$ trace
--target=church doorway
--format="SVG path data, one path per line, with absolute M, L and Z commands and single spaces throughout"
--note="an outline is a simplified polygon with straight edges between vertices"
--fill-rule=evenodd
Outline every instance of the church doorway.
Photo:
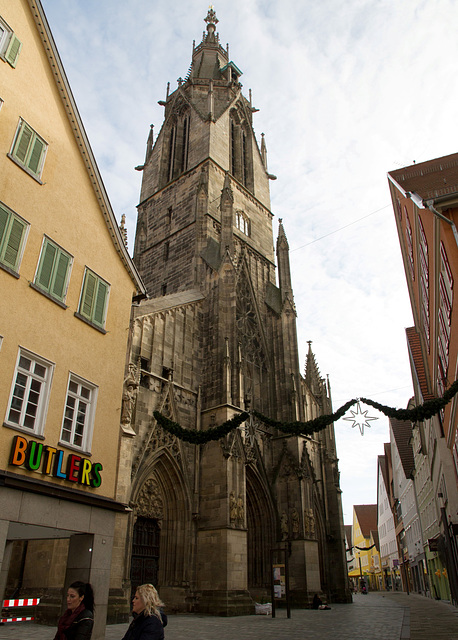
M 275 519 L 271 501 L 259 476 L 252 468 L 248 466 L 246 474 L 247 516 L 247 523 L 248 583 L 248 588 L 252 597 L 256 599 L 266 596 L 270 598 L 270 568 L 271 550 L 274 546 L 275 538 Z
M 140 585 L 147 583 L 158 585 L 159 554 L 160 530 L 158 519 L 139 516 L 134 524 L 131 563 L 131 575 L 132 597 L 135 593 L 136 588 Z

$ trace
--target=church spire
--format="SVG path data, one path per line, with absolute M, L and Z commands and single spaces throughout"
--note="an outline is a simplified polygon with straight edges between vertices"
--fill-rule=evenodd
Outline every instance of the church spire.
M 283 302 L 288 296 L 292 303 L 293 299 L 291 277 L 289 257 L 289 247 L 288 243 L 282 222 L 282 219 L 279 219 L 279 228 L 277 240 L 277 249 L 276 247 L 278 265 L 279 283 L 282 299 Z
M 223 188 L 221 192 L 220 206 L 221 214 L 221 249 L 222 253 L 227 249 L 232 256 L 233 252 L 234 243 L 233 232 L 233 206 L 234 198 L 229 173 L 226 171 Z
M 203 42 L 215 42 L 219 40 L 218 34 L 215 35 L 216 25 L 219 21 L 214 10 L 213 5 L 210 5 L 206 18 L 204 20 L 207 24 L 207 35 L 204 31 Z
M 307 341 L 309 346 L 306 358 L 305 375 L 305 382 L 316 398 L 323 400 L 323 396 L 326 397 L 326 387 L 324 379 L 322 378 L 317 364 L 316 359 L 311 347 L 312 341 Z

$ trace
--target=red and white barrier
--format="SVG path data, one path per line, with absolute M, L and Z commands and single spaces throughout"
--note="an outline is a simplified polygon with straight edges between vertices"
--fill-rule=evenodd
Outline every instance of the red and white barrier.
M 17 607 L 35 606 L 39 604 L 41 598 L 25 598 L 23 599 L 8 599 L 3 601 L 3 608 L 7 609 Z M 10 617 L 0 618 L 0 623 L 16 622 L 27 621 L 31 621 L 35 619 L 33 616 L 23 616 L 21 617 Z
M 32 606 L 38 605 L 40 601 L 40 598 L 29 598 L 27 599 L 9 599 L 3 601 L 3 608 L 15 607 Z

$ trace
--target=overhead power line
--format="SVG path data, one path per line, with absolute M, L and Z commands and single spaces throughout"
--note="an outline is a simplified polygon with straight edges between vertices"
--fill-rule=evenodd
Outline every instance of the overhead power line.
M 391 207 L 391 203 L 390 203 L 362 217 L 351 222 L 320 237 L 315 239 L 308 243 L 295 248 L 290 250 L 290 253 L 297 250 L 304 248 L 325 238 L 349 227 L 377 213 L 389 207 Z

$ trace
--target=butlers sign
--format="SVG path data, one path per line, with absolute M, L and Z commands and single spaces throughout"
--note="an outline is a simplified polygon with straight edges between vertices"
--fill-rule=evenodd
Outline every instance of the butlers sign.
M 94 463 L 87 458 L 74 454 L 69 454 L 65 459 L 65 452 L 60 449 L 48 446 L 33 440 L 28 440 L 21 436 L 14 436 L 11 449 L 9 464 L 16 467 L 25 466 L 28 470 L 39 471 L 45 475 L 47 475 L 81 485 L 95 488 L 100 487 L 102 481 L 101 472 L 103 468 L 101 463 Z

